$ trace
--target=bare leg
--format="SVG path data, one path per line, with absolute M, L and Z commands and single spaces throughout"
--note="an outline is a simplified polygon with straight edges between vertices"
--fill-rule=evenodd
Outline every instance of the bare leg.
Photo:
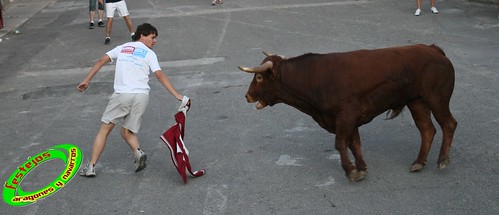
M 123 138 L 127 143 L 130 147 L 132 151 L 133 152 L 135 153 L 139 148 L 140 147 L 139 142 L 137 137 L 134 133 L 129 130 L 125 128 L 121 128 L 121 134 Z
M 125 16 L 123 17 L 130 32 L 130 33 L 134 33 L 134 29 L 133 24 L 129 16 Z
M 93 20 L 95 15 L 95 11 L 89 11 L 89 22 L 93 22 L 95 20 Z
M 435 2 L 437 1 L 434 0 L 432 0 L 430 1 L 431 7 L 435 7 L 436 3 Z
M 99 20 L 102 20 L 103 19 L 103 15 L 104 11 L 102 10 L 98 10 L 98 16 Z
M 108 17 L 107 19 L 106 32 L 106 37 L 110 37 L 111 35 L 112 25 L 113 19 Z
M 417 8 L 420 9 L 421 9 L 422 5 L 422 0 L 417 0 Z
M 95 165 L 97 162 L 105 147 L 107 140 L 107 138 L 110 133 L 114 127 L 115 125 L 111 123 L 108 124 L 102 123 L 94 142 L 92 150 L 92 155 L 90 163 Z
M 139 142 L 137 136 L 131 131 L 125 128 L 121 128 L 121 134 L 130 147 L 135 157 L 135 172 L 141 171 L 142 170 L 146 167 L 146 163 L 145 162 L 147 158 L 147 157 L 143 151 L 139 150 Z

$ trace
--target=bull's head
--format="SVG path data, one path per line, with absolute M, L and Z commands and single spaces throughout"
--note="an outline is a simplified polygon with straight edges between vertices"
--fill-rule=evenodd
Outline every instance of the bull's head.
M 238 68 L 242 71 L 254 74 L 254 77 L 245 96 L 248 103 L 252 103 L 257 102 L 256 107 L 257 109 L 261 109 L 269 105 L 273 105 L 279 102 L 275 95 L 276 89 L 276 85 L 275 81 L 277 76 L 277 70 L 274 66 L 286 58 L 282 56 L 275 55 L 264 52 L 267 57 L 263 60 L 260 66 L 254 67 L 245 67 L 239 66 Z

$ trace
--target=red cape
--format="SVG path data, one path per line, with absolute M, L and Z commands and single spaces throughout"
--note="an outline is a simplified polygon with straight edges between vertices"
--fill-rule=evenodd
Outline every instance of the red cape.
M 186 170 L 194 177 L 198 177 L 206 174 L 204 169 L 197 171 L 192 171 L 188 155 L 189 152 L 184 143 L 184 131 L 185 125 L 186 113 L 190 107 L 190 100 L 185 96 L 178 112 L 175 116 L 176 123 L 170 128 L 161 135 L 160 139 L 168 146 L 172 160 L 182 178 L 185 184 L 187 181 Z

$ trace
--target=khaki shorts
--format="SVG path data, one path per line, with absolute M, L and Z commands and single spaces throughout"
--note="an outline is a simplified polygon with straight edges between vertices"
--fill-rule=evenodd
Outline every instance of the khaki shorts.
M 118 122 L 122 123 L 122 127 L 126 128 L 134 133 L 138 133 L 143 115 L 147 107 L 149 99 L 149 95 L 141 93 L 114 93 L 110 98 L 110 100 L 103 115 L 102 116 L 101 121 L 107 124 L 112 123 L 116 125 Z

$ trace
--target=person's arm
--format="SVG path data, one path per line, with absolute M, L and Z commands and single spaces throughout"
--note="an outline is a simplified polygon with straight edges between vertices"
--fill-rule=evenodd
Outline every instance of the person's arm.
M 177 100 L 182 101 L 183 95 L 179 94 L 173 85 L 170 81 L 166 74 L 165 74 L 160 70 L 159 70 L 155 72 L 154 73 L 156 77 L 163 86 L 174 96 Z
M 84 80 L 79 84 L 78 83 L 77 90 L 80 92 L 82 92 L 87 89 L 90 83 L 90 82 L 97 72 L 106 64 L 110 62 L 111 62 L 111 58 L 106 54 L 107 55 L 102 56 L 94 65 Z

